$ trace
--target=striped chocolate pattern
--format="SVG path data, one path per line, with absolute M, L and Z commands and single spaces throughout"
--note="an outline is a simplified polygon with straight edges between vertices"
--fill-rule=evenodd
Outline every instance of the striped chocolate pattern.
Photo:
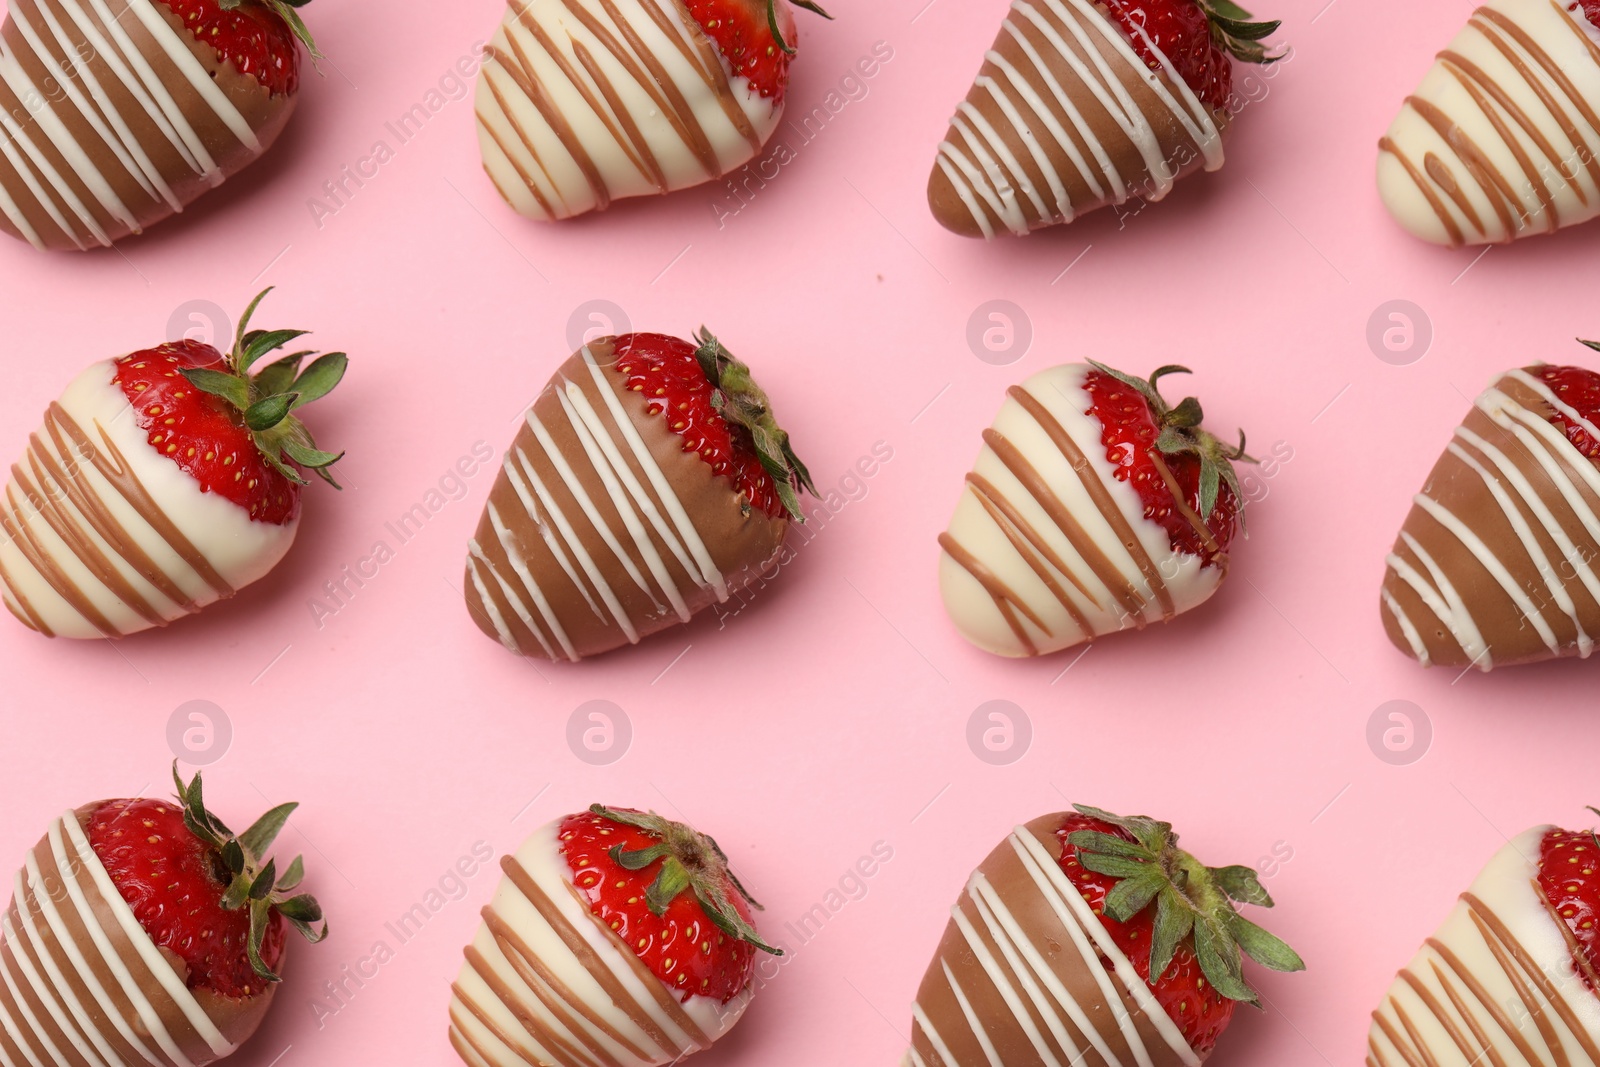
M 1576 971 L 1565 925 L 1551 910 L 1537 883 L 1541 840 L 1550 827 L 1537 827 L 1511 840 L 1490 862 L 1439 929 L 1400 973 L 1373 1017 L 1366 1062 L 1371 1067 L 1571 1067 L 1600 1063 L 1600 1002 Z
M 0 497 L 0 598 L 21 622 L 44 635 L 78 638 L 117 637 L 164 625 L 196 612 L 266 574 L 294 540 L 298 521 L 284 526 L 252 522 L 243 510 L 221 497 L 203 492 L 197 483 L 147 442 L 108 362 L 88 368 L 49 409 Z
M 1147 519 L 1136 489 L 1115 479 L 1084 385 L 1087 365 L 1064 365 L 1047 370 L 1012 388 L 993 426 L 984 432 L 984 444 L 941 545 L 940 582 L 947 611 L 966 637 L 981 648 L 1005 656 L 1031 656 L 1051 653 L 1116 631 L 1168 620 L 1208 599 L 1223 580 L 1226 556 L 1214 567 L 1173 548 L 1163 527 Z M 1187 516 L 1208 543 L 1213 538 L 1198 515 Z
M 756 92 L 745 77 L 733 77 L 720 54 L 680 0 L 511 0 L 480 77 L 475 103 L 485 169 L 507 201 L 522 214 L 539 219 L 561 219 L 608 207 L 616 199 L 669 192 L 713 180 L 747 163 L 760 152 L 781 117 L 781 106 Z
M 468 1067 L 660 1067 L 708 1047 L 740 1018 L 752 995 L 748 988 L 727 1004 L 696 995 L 684 998 L 661 982 L 618 936 L 594 917 L 558 851 L 558 822 L 541 827 L 516 853 L 501 860 L 505 875 L 466 954 L 466 961 L 451 991 L 450 1041 Z
M 1566 0 L 1493 0 L 1477 9 L 1404 106 L 1380 145 L 1378 188 L 1390 210 L 1407 229 L 1423 239 L 1452 246 L 1500 243 L 1586 221 L 1600 214 L 1600 31 Z
M 951 913 L 951 918 L 914 1003 L 911 1045 L 902 1067 L 1195 1067 L 1201 1062 L 1059 865 L 1063 847 L 1056 834 L 1065 817 L 1053 814 L 1018 827 L 973 873 Z
M 1223 163 L 1222 134 L 1228 119 L 1201 102 L 1158 48 L 1162 69 L 1154 72 L 1133 49 L 1123 32 L 1090 0 L 1015 0 L 966 100 L 959 107 L 939 152 L 929 185 L 930 206 L 942 225 L 964 235 L 990 237 L 1002 232 L 1021 235 L 1039 227 L 1071 221 L 1085 212 L 1134 197 L 1160 201 L 1179 176 L 1197 167 L 1216 171 Z
M 1592 654 L 1600 623 L 1600 473 L 1547 418 L 1556 411 L 1594 435 L 1600 433 L 1526 369 L 1508 372 L 1480 396 L 1414 502 L 1389 560 L 1382 592 L 1382 616 L 1392 642 L 1424 664 L 1489 670 L 1497 666 Z
M 572 661 L 635 642 L 656 631 L 688 621 L 695 612 L 726 599 L 760 575 L 780 548 L 788 523 L 756 511 L 746 515 L 730 484 L 671 432 L 665 419 L 646 414 L 644 398 L 626 388 L 607 337 L 570 357 L 531 407 L 504 463 L 469 551 L 465 584 L 467 603 L 480 628 L 520 655 Z
M 274 97 L 254 79 L 219 61 L 209 46 L 198 45 L 167 6 L 154 0 L 11 0 L 0 36 L 0 228 L 41 248 L 80 249 L 107 245 L 173 214 L 263 153 L 276 137 L 293 107 L 293 97 Z
M 140 926 L 91 848 L 77 813 L 69 812 L 53 822 L 13 880 L 13 897 L 0 928 L 0 1063 L 7 1067 L 197 1067 L 231 1054 L 255 1027 L 258 1012 L 242 1033 L 224 1033 L 224 1028 L 239 1029 L 212 1016 Z

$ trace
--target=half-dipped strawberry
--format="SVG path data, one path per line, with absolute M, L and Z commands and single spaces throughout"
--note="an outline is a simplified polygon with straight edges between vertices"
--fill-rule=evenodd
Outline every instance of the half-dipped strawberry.
M 121 636 L 182 619 L 267 574 L 289 549 L 298 527 L 301 488 L 309 471 L 334 484 L 329 469 L 341 456 L 319 450 L 298 413 L 337 386 L 347 367 L 344 353 L 298 352 L 263 364 L 264 359 L 306 331 L 249 329 L 250 320 L 265 291 L 245 310 L 233 348 L 225 354 L 197 341 L 175 341 L 88 367 L 49 408 L 0 504 L 0 585 L 6 605 L 25 625 L 47 635 L 83 638 Z
M 1489 861 L 1443 923 L 1396 978 L 1374 1015 L 1368 1041 L 1368 1062 L 1376 1067 L 1428 1064 L 1432 1067 L 1472 1067 L 1487 1063 L 1526 1064 L 1600 1062 L 1600 1002 L 1597 997 L 1596 909 L 1600 906 L 1600 841 L 1592 829 L 1577 831 L 1547 825 L 1535 827 L 1511 839 Z
M 326 937 L 327 927 L 316 899 L 298 891 L 304 865 L 298 857 L 282 870 L 267 853 L 297 805 L 279 805 L 237 836 L 204 806 L 200 774 L 186 784 L 174 769 L 178 803 L 127 798 L 90 804 L 57 818 L 22 868 L 0 941 L 1 956 L 17 980 L 0 984 L 0 1015 L 11 1022 L 0 1035 L 0 1056 L 17 1063 L 101 1063 L 113 1067 L 182 1062 L 200 1066 L 229 1055 L 257 1029 L 272 1002 L 286 952 L 286 928 L 293 927 L 314 944 Z M 63 1049 L 94 1050 L 95 1058 L 73 1058 Z
M 796 37 L 792 6 L 827 16 L 812 0 L 658 0 L 617 4 L 604 0 L 511 0 L 480 75 L 476 101 L 480 143 L 485 169 L 502 196 L 519 212 L 536 220 L 562 219 L 609 207 L 617 199 L 670 192 L 715 180 L 749 163 L 762 152 L 781 121 Z
M 1424 665 L 1490 670 L 1496 667 L 1592 655 L 1600 628 L 1600 531 L 1595 527 L 1593 498 L 1600 483 L 1600 374 L 1580 366 L 1534 365 L 1502 374 L 1476 401 L 1418 493 L 1388 559 L 1379 603 L 1389 640 Z
M 1129 199 L 1162 200 L 1180 177 L 1198 170 L 1217 171 L 1224 163 L 1223 138 L 1242 102 L 1231 92 L 1235 63 L 1268 64 L 1281 56 L 1261 43 L 1280 26 L 1276 21 L 1258 22 L 1230 0 L 1079 0 L 1053 6 L 1048 17 L 1027 6 L 1013 7 L 941 146 L 927 188 L 933 216 L 946 228 L 966 236 L 1023 235 Z
M 108 24 L 105 9 L 87 0 L 62 0 L 58 5 L 19 0 L 10 5 L 0 35 L 11 61 L 0 67 L 0 111 L 24 118 L 6 134 L 19 150 L 0 153 L 0 229 L 44 249 L 81 249 L 107 245 L 171 216 L 264 154 L 283 130 L 297 102 L 300 45 L 319 55 L 297 9 L 309 0 L 125 0 Z
M 660 1067 L 707 1047 L 736 1023 L 750 1003 L 756 951 L 782 954 L 762 941 L 753 924 L 754 902 L 738 882 L 717 842 L 689 827 L 645 812 L 597 806 L 545 825 L 501 864 L 506 876 L 488 909 L 452 993 L 450 1039 L 464 1061 L 477 1067 L 519 1067 L 528 1063 L 586 1067 L 598 1061 L 625 1067 Z
M 1195 1063 L 1209 1057 L 1239 1003 L 1261 1004 L 1242 975 L 1245 957 L 1273 971 L 1302 971 L 1305 963 L 1285 943 L 1240 915 L 1235 904 L 1274 906 L 1252 867 L 1208 868 L 1180 847 L 1170 824 L 1143 817 L 1125 818 L 1082 805 L 1020 825 L 973 873 L 918 992 L 908 1062 L 945 1067 L 1034 1067 L 1055 1062 L 1105 1067 L 1128 1061 L 1163 1067 Z
M 704 329 L 693 342 L 654 333 L 597 339 L 567 360 L 533 404 L 509 452 L 469 551 L 464 588 L 468 606 L 481 629 L 522 655 L 573 661 L 638 641 L 729 598 L 760 578 L 776 563 L 790 521 L 803 521 L 798 493 L 811 489 L 810 478 L 748 369 Z
M 1095 363 L 1055 366 L 1014 387 L 990 430 L 947 532 L 941 536 L 940 582 L 947 610 L 965 637 L 987 651 L 1010 656 L 1040 655 L 1070 647 L 1105 634 L 1167 620 L 1202 603 L 1216 591 L 1227 573 L 1230 547 L 1240 526 L 1243 494 L 1232 464 L 1247 461 L 1242 434 L 1238 448 L 1225 445 L 1202 427 L 1203 409 L 1193 396 L 1170 406 L 1158 392 L 1161 379 L 1186 368 L 1165 366 L 1145 380 Z

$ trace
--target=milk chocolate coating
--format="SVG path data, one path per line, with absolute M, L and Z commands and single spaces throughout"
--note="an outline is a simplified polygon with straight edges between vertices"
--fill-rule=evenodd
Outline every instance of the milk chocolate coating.
M 944 227 L 964 236 L 987 237 L 1006 232 L 1021 235 L 1133 197 L 1159 201 L 1177 179 L 1201 167 L 1212 171 L 1222 164 L 1221 138 L 1230 116 L 1201 102 L 1167 61 L 1154 70 L 1139 56 L 1102 6 L 1086 0 L 1040 0 L 1031 4 L 1014 4 L 966 99 L 952 121 L 929 180 L 928 199 L 934 216 Z
M 79 249 L 109 244 L 167 218 L 262 155 L 282 132 L 298 98 L 274 94 L 193 37 L 168 7 L 156 0 L 118 0 L 114 23 L 105 23 L 97 6 L 84 0 L 12 0 L 0 37 L 17 68 L 0 76 L 0 230 L 48 249 Z M 153 73 L 153 81 L 136 73 L 142 66 Z
M 1385 629 L 1394 645 L 1426 665 L 1482 669 L 1590 654 L 1600 627 L 1600 471 L 1548 420 L 1560 406 L 1578 419 L 1535 374 L 1525 369 L 1506 374 L 1477 400 L 1416 499 L 1389 559 L 1380 602 Z
M 1200 1062 L 1059 865 L 1065 846 L 1058 836 L 1067 814 L 1056 812 L 1019 827 L 987 857 L 970 878 L 919 989 L 913 1012 L 912 1045 L 903 1062 L 911 1067 L 1044 1067 L 1048 1064 L 1100 1067 L 1147 1063 L 1154 1067 L 1193 1067 Z
M 91 804 L 59 818 L 31 852 L 20 873 L 22 891 L 11 900 L 0 937 L 0 1063 L 42 1063 L 54 1067 L 88 1067 L 97 1062 L 117 1067 L 205 1065 L 228 1055 L 255 1032 L 270 1007 L 276 987 L 270 984 L 249 1000 L 227 999 L 205 989 L 186 989 L 186 967 L 175 954 L 157 947 L 137 924 L 86 841 L 88 821 L 101 804 Z
M 629 390 L 614 364 L 613 338 L 602 338 L 570 357 L 535 401 L 503 464 L 471 547 L 464 584 L 467 605 L 482 631 L 524 656 L 571 661 L 609 651 L 688 620 L 695 613 L 728 598 L 769 569 L 782 544 L 789 522 L 747 507 L 730 482 L 684 444 L 662 416 L 649 414 L 644 396 Z

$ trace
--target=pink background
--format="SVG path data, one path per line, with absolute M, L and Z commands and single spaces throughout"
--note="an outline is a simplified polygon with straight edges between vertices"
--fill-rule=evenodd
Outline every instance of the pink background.
M 1544 820 L 1584 824 L 1594 761 L 1575 735 L 1595 704 L 1592 668 L 1573 663 L 1463 677 L 1421 670 L 1389 647 L 1377 619 L 1376 584 L 1407 503 L 1477 389 L 1511 364 L 1582 357 L 1572 336 L 1593 332 L 1594 228 L 1477 254 L 1423 247 L 1389 222 L 1371 187 L 1376 142 L 1394 110 L 1470 11 L 1470 0 L 1281 0 L 1293 54 L 1238 120 L 1226 169 L 1121 222 L 1110 211 L 1024 241 L 972 244 L 939 231 L 922 202 L 932 152 L 1006 6 L 1005 0 L 839 0 L 836 24 L 805 18 L 791 114 L 814 108 L 882 40 L 894 56 L 748 206 L 718 228 L 718 186 L 555 227 L 530 224 L 505 208 L 479 168 L 469 99 L 449 103 L 320 228 L 307 202 L 378 140 L 498 23 L 500 0 L 367 6 L 323 0 L 306 11 L 332 61 L 308 82 L 295 124 L 269 159 L 174 222 L 111 253 L 45 256 L 16 243 L 0 250 L 9 387 L 0 393 L 0 453 L 18 455 L 45 404 L 83 364 L 163 340 L 174 311 L 197 299 L 236 310 L 263 284 L 279 285 L 260 322 L 315 327 L 317 343 L 353 353 L 351 378 L 313 417 L 325 443 L 348 448 L 345 494 L 311 489 L 300 543 L 274 576 L 203 618 L 116 644 L 48 643 L 7 622 L 0 632 L 9 735 L 0 758 L 0 856 L 19 859 L 55 813 L 95 797 L 166 791 L 169 716 L 186 700 L 214 701 L 232 721 L 232 748 L 206 772 L 215 808 L 238 824 L 285 797 L 303 801 L 284 848 L 304 848 L 335 937 L 294 957 L 276 1013 L 238 1063 L 455 1062 L 444 1037 L 448 986 L 495 878 L 481 871 L 405 945 L 386 930 L 480 841 L 508 850 L 540 822 L 595 801 L 655 808 L 716 833 L 764 904 L 773 936 L 808 911 L 880 840 L 895 857 L 776 973 L 737 1032 L 702 1064 L 896 1063 L 917 983 L 967 871 L 1013 824 L 1078 800 L 1174 820 L 1199 855 L 1218 865 L 1293 853 L 1265 879 L 1280 906 L 1265 920 L 1309 959 L 1308 975 L 1252 974 L 1271 1008 L 1241 1015 L 1216 1061 L 1247 1065 L 1359 1061 L 1369 1013 L 1393 975 L 1504 836 Z M 565 355 L 573 310 L 594 298 L 616 302 L 635 327 L 686 332 L 705 322 L 756 367 L 821 485 L 833 488 L 881 440 L 894 457 L 821 527 L 781 579 L 725 631 L 712 619 L 592 664 L 534 668 L 479 635 L 459 597 L 462 558 L 494 471 L 480 471 L 404 546 L 387 529 L 480 442 L 503 449 L 520 410 Z M 1215 429 L 1246 425 L 1258 451 L 1293 450 L 1276 477 L 1260 480 L 1232 579 L 1207 608 L 1167 627 L 1031 663 L 1000 662 L 966 646 L 944 619 L 935 582 L 936 540 L 1006 385 L 1051 364 L 1090 357 L 1137 371 L 1186 362 Z M 1014 301 L 1032 321 L 1032 350 L 1009 368 L 981 363 L 965 341 L 973 309 L 994 297 Z M 632 721 L 632 749 L 609 767 L 581 763 L 565 741 L 569 715 L 588 700 L 614 701 Z M 1420 304 L 1436 335 L 1426 356 L 1408 367 L 1380 362 L 1365 339 L 1369 316 L 1393 298 Z M 981 763 L 965 740 L 975 707 L 1012 700 L 1032 719 L 1032 749 L 1010 767 Z M 1435 736 L 1421 761 L 1394 767 L 1368 749 L 1368 717 L 1391 699 L 1418 704 Z M 383 540 L 395 557 L 319 627 L 312 598 Z M 339 1013 L 319 1019 L 313 1002 L 345 966 L 370 976 Z M 381 939 L 395 952 L 376 973 L 362 962 Z

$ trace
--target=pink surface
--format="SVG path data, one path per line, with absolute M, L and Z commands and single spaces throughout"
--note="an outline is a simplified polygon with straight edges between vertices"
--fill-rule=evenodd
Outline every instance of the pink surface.
M 1252 974 L 1271 1009 L 1242 1014 L 1214 1062 L 1247 1065 L 1359 1061 L 1369 1009 L 1502 837 L 1541 821 L 1581 822 L 1594 780 L 1588 747 L 1563 739 L 1594 706 L 1593 668 L 1574 663 L 1464 677 L 1421 670 L 1389 647 L 1376 617 L 1383 557 L 1414 493 L 1477 389 L 1508 365 L 1583 357 L 1571 337 L 1593 332 L 1594 227 L 1478 254 L 1422 247 L 1386 219 L 1372 186 L 1375 144 L 1399 102 L 1472 9 L 1471 1 L 1283 0 L 1276 11 L 1297 51 L 1239 120 L 1223 173 L 1189 180 L 1165 203 L 987 247 L 940 232 L 921 199 L 931 153 L 1006 7 L 1005 0 L 891 0 L 840 6 L 834 25 L 806 19 L 791 115 L 817 107 L 881 41 L 894 56 L 808 143 L 785 127 L 794 157 L 741 211 L 714 186 L 557 227 L 528 224 L 504 207 L 478 167 L 470 98 L 449 102 L 405 145 L 387 129 L 497 25 L 500 0 L 390 7 L 322 1 L 306 11 L 332 60 L 273 156 L 180 219 L 113 252 L 71 256 L 0 247 L 9 387 L 0 394 L 0 454 L 19 454 L 44 405 L 83 364 L 163 339 L 174 310 L 195 299 L 237 309 L 262 283 L 278 285 L 262 324 L 314 326 L 318 343 L 352 352 L 351 378 L 312 418 L 325 443 L 349 448 L 344 495 L 312 488 L 300 543 L 274 577 L 202 618 L 115 645 L 48 643 L 7 622 L 0 635 L 9 734 L 0 756 L 0 857 L 19 860 L 54 814 L 92 797 L 166 791 L 169 716 L 186 700 L 211 700 L 232 720 L 232 748 L 206 772 L 213 807 L 235 823 L 286 797 L 304 802 L 284 842 L 303 849 L 335 936 L 294 956 L 275 1016 L 237 1063 L 455 1062 L 444 1036 L 448 986 L 495 878 L 480 871 L 404 944 L 388 929 L 481 841 L 508 850 L 540 822 L 596 800 L 654 808 L 718 835 L 792 954 L 706 1065 L 897 1062 L 918 980 L 968 870 L 1013 824 L 1077 800 L 1169 818 L 1211 863 L 1264 861 L 1279 908 L 1265 919 L 1310 961 L 1306 976 Z M 462 557 L 494 472 L 481 469 L 450 499 L 450 471 L 480 443 L 504 448 L 520 410 L 568 351 L 569 317 L 590 299 L 615 301 L 636 327 L 686 332 L 706 322 L 757 369 L 821 486 L 845 489 L 782 578 L 724 630 L 714 618 L 596 663 L 535 669 L 479 635 L 459 598 Z M 1136 370 L 1186 362 L 1217 430 L 1244 424 L 1258 453 L 1280 443 L 1294 458 L 1262 481 L 1231 580 L 1209 606 L 1171 626 L 1037 662 L 1005 663 L 966 647 L 943 617 L 935 581 L 936 541 L 1005 387 L 1039 368 L 1089 356 Z M 974 308 L 993 297 L 1015 301 L 1032 320 L 1032 350 L 1009 368 L 981 363 L 964 336 Z M 1365 339 L 1373 309 L 1394 298 L 1415 301 L 1432 320 L 1433 348 L 1409 367 L 1380 362 Z M 973 709 L 996 698 L 1020 705 L 1032 720 L 1032 749 L 1010 767 L 981 763 L 965 741 Z M 614 701 L 632 720 L 632 749 L 609 767 L 582 763 L 566 744 L 568 716 L 589 700 Z M 1413 701 L 1432 722 L 1432 750 L 1408 767 L 1384 763 L 1367 745 L 1367 720 L 1389 700 Z M 806 944 L 788 933 L 879 840 L 895 857 Z M 382 139 L 394 157 L 319 226 L 308 202 Z M 320 590 L 349 567 L 372 575 L 335 614 Z M 335 1015 L 314 1005 L 346 968 L 366 976 Z M 429 502 L 440 505 L 403 544 L 387 524 Z M 879 441 L 894 457 L 864 483 L 846 480 Z M 393 556 L 375 572 L 363 562 L 382 541 Z

